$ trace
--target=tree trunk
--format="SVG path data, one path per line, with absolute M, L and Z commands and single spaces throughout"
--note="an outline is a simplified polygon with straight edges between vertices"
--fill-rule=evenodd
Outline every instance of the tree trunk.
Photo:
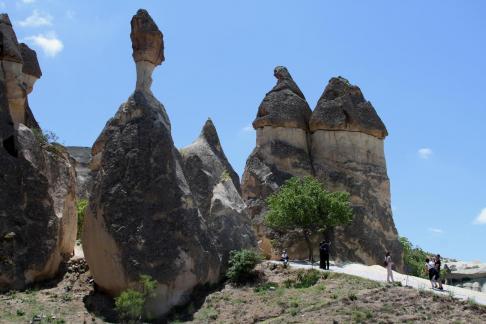
M 310 240 L 310 235 L 308 231 L 306 230 L 304 230 L 303 233 L 304 238 L 308 248 L 309 256 L 309 260 L 311 263 L 312 264 L 314 263 L 313 254 L 313 248 L 312 244 Z

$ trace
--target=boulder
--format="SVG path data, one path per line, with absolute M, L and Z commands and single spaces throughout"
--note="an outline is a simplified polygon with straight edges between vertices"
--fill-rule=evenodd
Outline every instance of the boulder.
M 75 205 L 75 171 L 70 157 L 62 146 L 48 143 L 43 140 L 39 129 L 30 129 L 30 125 L 38 125 L 30 111 L 30 123 L 24 124 L 27 95 L 25 84 L 26 77 L 22 57 L 16 56 L 21 53 L 29 56 L 31 66 L 39 66 L 36 58 L 26 45 L 19 46 L 7 15 L 3 14 L 0 18 L 0 38 L 3 45 L 0 49 L 0 181 L 0 253 L 0 290 L 21 289 L 34 282 L 54 277 L 58 273 L 60 263 L 70 257 L 74 249 L 77 227 Z
M 93 278 L 99 288 L 114 296 L 129 288 L 136 286 L 140 275 L 150 275 L 157 283 L 156 291 L 147 308 L 147 312 L 156 317 L 165 315 L 172 306 L 187 302 L 193 289 L 198 286 L 218 282 L 220 274 L 220 262 L 217 251 L 204 219 L 198 209 L 183 171 L 181 157 L 172 140 L 170 122 L 163 106 L 152 94 L 150 89 L 151 71 L 147 70 L 142 74 L 137 74 L 137 86 L 135 91 L 108 122 L 93 146 L 91 167 L 96 173 L 85 218 L 83 234 L 83 250 Z M 137 40 L 134 44 L 134 51 L 162 52 L 162 34 L 146 11 L 139 10 L 132 20 L 132 41 L 137 34 Z M 139 28 L 139 20 L 150 23 L 148 28 Z M 144 52 L 133 55 L 137 64 L 137 58 L 150 55 Z M 154 50 L 155 43 L 159 48 Z
M 384 138 L 387 134 L 387 130 L 370 102 L 365 100 L 359 87 L 352 85 L 345 79 L 338 77 L 330 80 L 317 104 L 310 120 L 311 144 L 311 153 L 315 175 L 330 191 L 349 191 L 354 212 L 354 218 L 352 224 L 335 230 L 332 235 L 333 249 L 336 258 L 344 260 L 358 261 L 368 264 L 381 264 L 386 251 L 390 251 L 393 259 L 399 270 L 403 265 L 402 249 L 398 239 L 398 234 L 392 217 L 389 179 L 387 173 L 384 151 Z
M 266 228 L 263 223 L 264 216 L 267 210 L 265 201 L 267 197 L 273 193 L 287 180 L 294 176 L 305 176 L 313 174 L 312 165 L 309 151 L 308 122 L 311 115 L 311 111 L 302 93 L 285 67 L 277 66 L 274 71 L 274 75 L 277 79 L 277 83 L 273 89 L 267 93 L 260 106 L 253 126 L 256 130 L 256 146 L 247 160 L 242 181 L 242 196 L 248 207 L 248 211 L 259 240 L 259 245 L 265 255 L 275 258 L 279 256 L 279 249 L 286 248 L 293 258 L 303 258 L 308 254 L 305 245 L 296 238 L 295 233 L 284 235 Z M 279 245 L 273 247 L 272 240 Z
M 248 215 L 246 211 L 246 206 L 241 197 L 239 177 L 230 164 L 224 153 L 215 126 L 209 118 L 204 126 L 200 135 L 192 144 L 180 150 L 183 161 L 183 168 L 198 207 L 207 223 L 210 233 L 215 239 L 215 243 L 222 262 L 222 272 L 226 269 L 230 251 L 252 248 L 256 247 L 256 239 L 252 229 Z

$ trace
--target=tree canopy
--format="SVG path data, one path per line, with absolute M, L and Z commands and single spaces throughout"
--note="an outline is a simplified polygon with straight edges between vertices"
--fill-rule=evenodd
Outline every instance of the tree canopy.
M 281 231 L 300 230 L 309 248 L 309 257 L 312 261 L 312 246 L 310 242 L 310 236 L 318 232 L 323 231 L 336 226 L 348 224 L 353 219 L 353 211 L 350 205 L 349 194 L 346 192 L 329 192 L 324 187 L 317 179 L 308 176 L 303 178 L 294 177 L 290 179 L 275 193 L 267 198 L 267 203 L 269 210 L 265 217 L 265 222 L 268 227 Z

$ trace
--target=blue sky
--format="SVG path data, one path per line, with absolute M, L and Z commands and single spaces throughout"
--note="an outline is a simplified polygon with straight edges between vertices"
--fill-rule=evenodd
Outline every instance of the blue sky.
M 135 70 L 131 55 L 130 20 L 138 8 L 146 8 L 164 33 L 166 62 L 154 72 L 153 92 L 165 106 L 171 119 L 175 144 L 180 147 L 187 145 L 197 136 L 206 118 L 211 117 L 216 124 L 225 152 L 236 170 L 241 174 L 247 157 L 254 146 L 255 134 L 249 127 L 265 94 L 275 83 L 272 73 L 275 65 L 286 65 L 313 108 L 331 76 L 342 75 L 358 86 L 373 104 L 386 125 L 390 134 L 386 141 L 386 157 L 391 182 L 394 217 L 399 233 L 425 249 L 461 259 L 486 261 L 486 155 L 485 144 L 486 100 L 486 2 L 482 1 L 288 1 L 284 0 L 208 1 L 124 1 L 114 0 L 92 1 L 58 0 L 0 0 L 0 10 L 9 13 L 19 39 L 37 50 L 44 75 L 29 98 L 33 110 L 42 127 L 56 132 L 65 145 L 91 146 L 107 121 L 134 90 Z

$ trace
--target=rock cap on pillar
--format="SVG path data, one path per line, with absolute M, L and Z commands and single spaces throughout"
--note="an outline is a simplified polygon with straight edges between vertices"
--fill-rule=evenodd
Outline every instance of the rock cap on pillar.
M 8 14 L 2 13 L 4 14 L 0 14 L 0 60 L 10 61 L 20 63 L 22 63 L 22 57 L 19 49 L 18 42 L 16 35 L 14 31 L 10 20 Z
M 164 61 L 164 50 L 163 35 L 147 11 L 143 9 L 139 9 L 136 14 L 132 17 L 131 24 L 131 32 L 130 36 L 132 41 L 133 57 L 136 64 L 137 75 L 136 90 L 141 91 L 150 92 L 150 88 L 152 83 L 152 74 L 154 69 Z
M 253 123 L 255 129 L 267 126 L 293 128 L 299 128 L 304 130 L 308 130 L 308 121 L 311 115 L 311 110 L 302 92 L 292 78 L 286 67 L 282 66 L 277 66 L 274 70 L 274 75 L 277 79 L 277 84 L 266 95 L 259 107 L 257 116 Z
M 162 33 L 147 11 L 143 9 L 139 9 L 133 17 L 131 21 L 131 33 L 130 35 L 132 43 L 133 55 L 135 62 L 146 61 L 150 62 L 156 66 L 161 64 L 165 60 L 164 55 L 164 50 L 163 35 Z
M 22 71 L 23 73 L 34 77 L 38 79 L 42 76 L 42 72 L 38 61 L 36 52 L 30 48 L 24 43 L 20 43 L 19 45 L 21 56 L 23 60 L 23 64 Z
M 361 132 L 378 138 L 383 139 L 388 135 L 387 129 L 370 102 L 365 99 L 359 87 L 351 84 L 349 81 L 342 77 L 333 77 L 330 80 L 318 102 L 316 107 L 312 114 L 309 124 L 310 131 L 313 132 L 319 130 L 337 130 Z

